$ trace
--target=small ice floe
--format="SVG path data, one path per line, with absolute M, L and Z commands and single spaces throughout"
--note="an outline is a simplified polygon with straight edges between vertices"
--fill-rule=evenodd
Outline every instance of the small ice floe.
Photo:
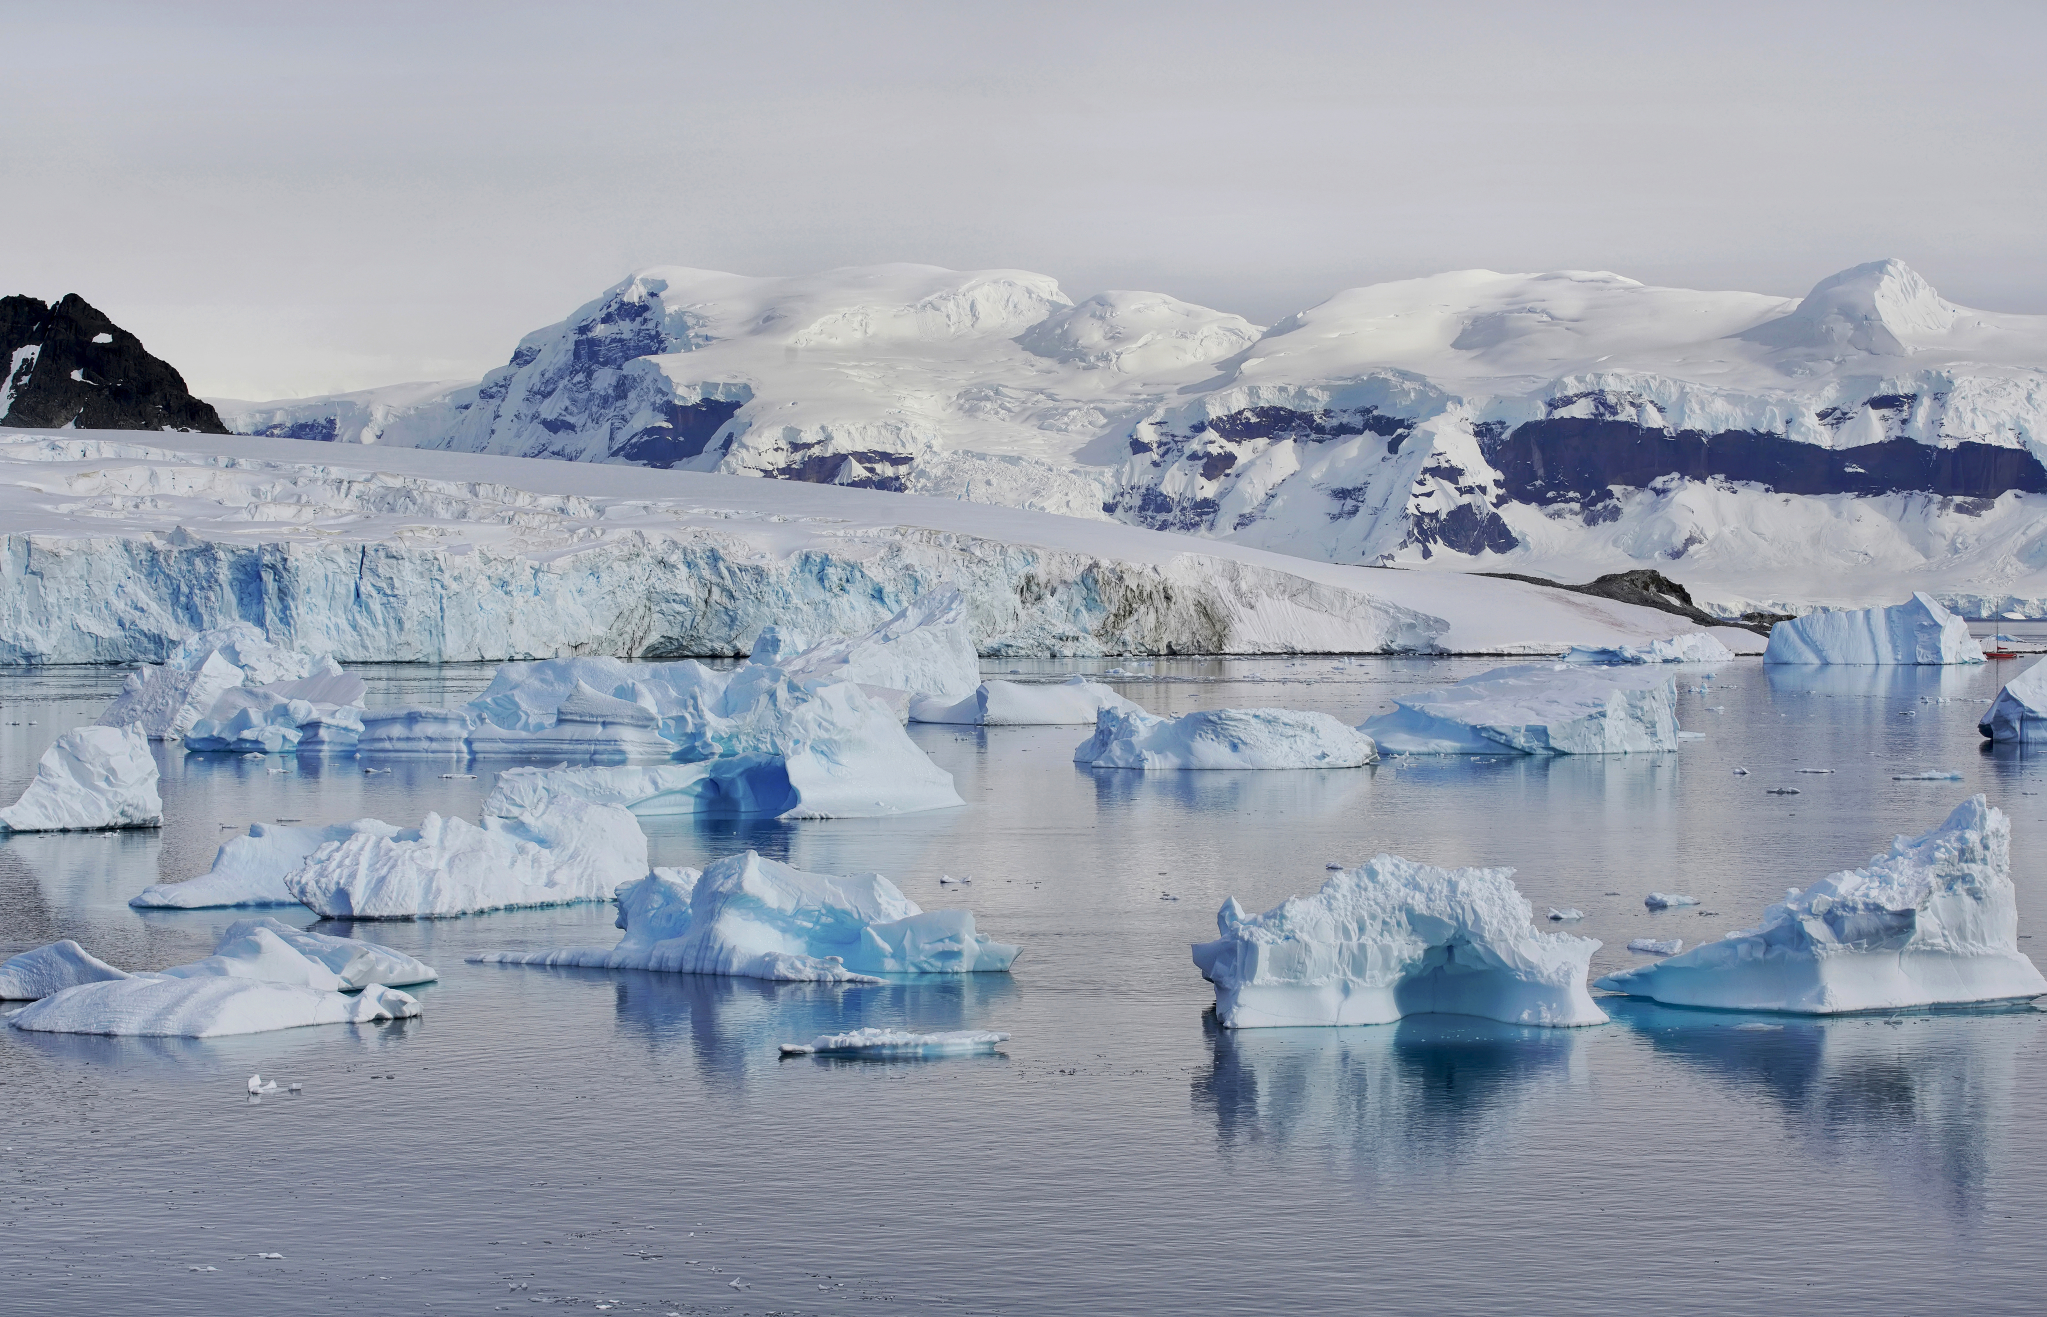
M 389 768 L 363 768 L 364 775 L 387 774 L 391 773 L 393 770 Z
M 1799 773 L 1816 775 L 1831 774 L 1837 770 L 1829 768 L 1802 768 L 1793 771 Z
M 477 774 L 469 773 L 451 773 L 442 773 L 440 777 L 445 780 L 477 780 Z
M 1661 940 L 1645 938 L 1638 938 L 1630 941 L 1627 945 L 1628 950 L 1639 953 L 1663 956 L 1672 956 L 1681 952 L 1683 945 L 1683 939 L 1671 939 Z
M 262 1260 L 285 1260 L 285 1255 L 275 1252 L 259 1252 L 256 1257 Z
M 1725 706 L 1706 706 L 1704 711 L 1716 714 L 1723 714 L 1725 711 Z
M 1570 922 L 1584 919 L 1583 912 L 1574 907 L 1557 908 L 1553 907 L 1548 910 L 1547 918 L 1552 921 L 1563 922 Z
M 1732 775 L 1749 775 L 1749 770 L 1744 767 L 1737 766 L 1731 770 Z
M 1699 905 L 1698 899 L 1688 895 L 1651 892 L 1644 897 L 1644 903 L 1647 908 L 1656 910 Z
M 247 1090 L 251 1095 L 270 1094 L 279 1091 L 279 1085 L 273 1081 L 264 1081 L 259 1073 L 251 1075 L 247 1082 Z
M 1689 740 L 1700 740 L 1707 739 L 1706 734 L 1693 731 L 1679 730 L 1676 735 L 1680 741 Z
M 736 1278 L 728 1282 L 729 1287 L 735 1290 L 744 1290 L 751 1289 L 749 1285 Z
M 1752 1022 L 1734 1026 L 1737 1031 L 1758 1032 L 1783 1031 L 1785 1026 L 1778 1024 L 1772 1024 L 1757 1022 Z
M 880 1057 L 959 1055 L 993 1051 L 996 1046 L 1009 1040 L 1010 1034 L 1000 1032 L 956 1031 L 925 1034 L 896 1029 L 869 1027 L 838 1034 L 820 1035 L 807 1043 L 779 1045 L 782 1055 L 842 1055 Z
M 203 1266 L 199 1265 L 188 1266 L 188 1271 L 195 1272 L 213 1272 L 218 1271 L 216 1267 L 208 1265 Z
M 961 885 L 963 880 L 949 875 L 943 875 L 939 880 L 940 885 Z
M 1767 790 L 1766 794 L 1781 796 L 1787 796 L 1801 794 L 1800 789 L 1794 788 L 1773 788 Z
M 299 1082 L 294 1082 L 289 1085 L 288 1090 L 291 1094 L 301 1094 L 303 1090 L 303 1084 Z
M 1178 901 L 1180 897 L 1162 890 L 1160 894 L 1159 899 L 1163 901 Z
M 1342 871 L 1345 867 L 1341 862 L 1333 861 L 1325 862 L 1325 871 L 1331 871 L 1338 872 Z
M 1962 772 L 1951 770 L 1930 770 L 1913 774 L 1893 775 L 1893 780 L 1904 781 L 1960 781 L 1963 777 Z

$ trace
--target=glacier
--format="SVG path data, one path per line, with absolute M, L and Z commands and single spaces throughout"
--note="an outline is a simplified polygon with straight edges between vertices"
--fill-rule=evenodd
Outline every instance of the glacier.
M 1578 1026 L 1607 1021 L 1586 988 L 1590 955 L 1602 945 L 1597 939 L 1537 931 L 1532 908 L 1512 882 L 1512 870 L 1501 868 L 1442 869 L 1383 853 L 1359 867 L 1338 872 L 1312 897 L 1292 897 L 1262 916 L 1250 916 L 1234 898 L 1227 899 L 1217 915 L 1219 938 L 1193 946 L 1193 962 L 1215 989 L 1217 1021 L 1228 1029 L 1392 1023 L 1407 1015 L 1433 1013 L 1470 1015 L 1523 1025 Z
M 429 812 L 419 828 L 391 831 L 361 828 L 322 846 L 284 878 L 284 887 L 297 900 L 327 918 L 378 919 L 447 917 L 503 909 L 609 900 L 620 886 L 648 874 L 647 842 L 632 814 L 617 806 L 586 801 L 564 793 L 552 793 L 536 808 L 512 817 L 485 816 L 479 825 Z
M 2033 664 L 2000 690 L 1990 709 L 1979 723 L 1979 732 L 1986 739 L 1998 742 L 2035 742 L 2047 738 L 2047 659 Z
M 469 956 L 476 963 L 635 969 L 800 981 L 879 983 L 883 976 L 1007 972 L 1021 949 L 979 935 L 972 914 L 963 910 L 924 911 L 880 873 L 846 876 L 805 872 L 750 852 L 721 858 L 702 871 L 665 868 L 619 890 L 617 926 L 626 931 L 617 945 L 530 952 L 494 952 Z
M 1376 762 L 1378 755 L 1372 738 L 1324 713 L 1265 708 L 1198 711 L 1164 719 L 1138 709 L 1124 710 L 1106 707 L 1098 712 L 1094 734 L 1074 751 L 1073 760 L 1078 765 L 1103 769 L 1135 769 L 1144 771 L 1329 769 L 1354 768 Z
M 984 656 L 1444 652 L 1559 655 L 1575 644 L 1644 644 L 1671 634 L 1669 613 L 1488 577 L 1338 565 L 1106 522 L 867 490 L 674 471 L 234 436 L 0 430 L 0 663 L 158 663 L 191 633 L 244 620 L 282 646 L 344 662 L 505 661 L 603 654 L 644 659 L 748 655 L 767 626 L 806 636 L 861 636 L 927 595 L 957 589 L 966 600 L 974 643 Z M 1715 630 L 1736 651 L 1762 648 L 1754 632 Z
M 20 953 L 0 963 L 0 1000 L 35 1000 L 77 984 L 127 978 L 126 973 L 87 952 L 77 941 L 66 939 Z
M 134 728 L 86 727 L 62 733 L 38 761 L 36 775 L 15 804 L 0 810 L 0 832 L 56 831 L 161 826 L 163 805 L 158 790 L 159 773 L 147 740 Z
M 911 702 L 909 716 L 911 722 L 980 725 L 1079 725 L 1095 723 L 1104 708 L 1126 713 L 1141 710 L 1139 706 L 1106 686 L 1077 675 L 1059 683 L 1022 683 L 999 680 L 984 681 L 965 697 L 951 703 L 942 697 L 928 697 Z
M 1442 688 L 1394 700 L 1395 710 L 1369 718 L 1359 730 L 1373 737 L 1382 749 L 1404 753 L 1617 754 L 1676 751 L 1680 740 L 1675 714 L 1676 682 L 1657 667 L 1538 664 L 1497 668 Z
M 1969 635 L 1967 623 L 1921 591 L 1904 604 L 1863 610 L 1823 611 L 1774 624 L 1764 656 L 1765 664 L 1920 665 L 1979 664 L 1986 661 L 1981 645 Z
M 954 1031 L 923 1033 L 891 1028 L 868 1027 L 835 1034 L 820 1035 L 803 1044 L 780 1044 L 781 1055 L 828 1055 L 887 1058 L 948 1056 L 990 1052 L 1011 1037 L 1007 1033 L 983 1031 Z
M 1266 327 L 1157 293 L 1113 292 L 1075 303 L 1049 277 L 1024 271 L 889 265 L 766 279 L 669 266 L 643 268 L 519 343 L 504 367 L 465 387 L 405 386 L 336 398 L 221 405 L 228 424 L 244 431 L 725 473 L 894 490 L 1120 521 L 1330 561 L 1435 567 L 1493 565 L 1568 581 L 1679 560 L 1692 587 L 1720 613 L 1866 606 L 1891 597 L 1901 578 L 1974 615 L 2047 615 L 2047 567 L 2029 547 L 2047 481 L 2047 318 L 1958 307 L 1902 262 L 1883 259 L 1821 278 L 1803 298 L 1657 287 L 1605 271 L 1459 271 L 1345 290 Z
M 2047 993 L 2047 980 L 2017 947 L 2016 892 L 2010 876 L 2010 823 L 1979 794 L 1958 805 L 1938 827 L 1917 837 L 1901 837 L 1862 868 L 1834 873 L 1766 909 L 1762 924 L 1666 960 L 1605 976 L 1596 987 L 1674 1005 L 1819 1014 L 2030 998 Z

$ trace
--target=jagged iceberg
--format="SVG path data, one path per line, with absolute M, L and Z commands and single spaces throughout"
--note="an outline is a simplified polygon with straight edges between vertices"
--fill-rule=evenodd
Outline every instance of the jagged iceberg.
M 286 751 L 346 751 L 356 747 L 361 732 L 366 683 L 358 676 L 337 670 L 268 685 L 236 687 L 218 697 L 206 715 L 193 723 L 183 739 L 187 751 L 277 754 Z
M 77 984 L 128 978 L 127 973 L 90 954 L 75 941 L 66 939 L 27 951 L 0 963 L 0 1000 L 40 999 Z
M 1676 663 L 1712 663 L 1730 661 L 1737 657 L 1720 640 L 1705 631 L 1680 634 L 1669 639 L 1653 641 L 1642 647 L 1628 645 L 1606 646 L 1574 645 L 1563 658 L 1567 664 L 1634 665 Z
M 100 973 L 51 991 L 41 1001 L 10 1016 L 15 1027 L 37 1031 L 118 1035 L 209 1037 L 332 1023 L 366 1022 L 419 1015 L 418 1000 L 388 984 L 425 982 L 437 977 L 432 967 L 379 944 L 297 930 L 265 918 L 230 925 L 211 957 L 156 972 L 125 974 L 64 942 L 42 951 L 69 946 Z
M 1497 668 L 1445 687 L 1395 700 L 1396 710 L 1369 718 L 1360 728 L 1386 750 L 1409 753 L 1619 754 L 1675 751 L 1679 746 L 1675 681 L 1655 667 L 1536 664 Z
M 76 729 L 60 735 L 38 762 L 36 776 L 15 804 L 0 811 L 0 833 L 160 826 L 163 806 L 157 788 L 159 774 L 148 741 L 133 728 L 100 726 Z
M 652 970 L 783 980 L 874 983 L 880 976 L 1008 971 L 1021 948 L 991 941 L 977 932 L 972 914 L 963 910 L 924 911 L 879 873 L 845 876 L 805 872 L 749 852 L 718 860 L 703 871 L 665 868 L 619 890 L 618 926 L 626 933 L 616 946 L 471 955 L 472 962 Z
M 418 828 L 387 832 L 362 828 L 324 845 L 283 879 L 288 894 L 325 917 L 365 919 L 441 917 L 504 909 L 610 899 L 621 885 L 648 873 L 647 841 L 630 812 L 554 792 L 535 809 L 512 817 L 485 817 L 479 825 L 430 813 Z
M 972 692 L 980 681 L 978 653 L 968 621 L 966 600 L 958 590 L 946 589 L 918 599 L 866 634 L 850 637 L 834 637 L 785 656 L 782 649 L 789 641 L 777 631 L 771 661 L 799 681 L 849 681 L 876 692 L 898 692 L 909 699 L 924 698 L 958 699 Z M 757 647 L 756 662 L 765 657 Z
M 552 794 L 563 793 L 591 801 L 622 806 L 638 816 L 701 814 L 722 817 L 880 817 L 962 805 L 949 775 L 925 760 L 901 762 L 893 771 L 882 761 L 868 761 L 869 772 L 833 777 L 828 762 L 812 752 L 788 760 L 773 754 L 751 753 L 681 764 L 542 769 L 525 767 L 501 770 L 483 809 L 486 814 L 513 814 Z
M 917 1033 L 899 1029 L 868 1027 L 841 1033 L 821 1035 L 803 1044 L 781 1044 L 779 1050 L 782 1055 L 842 1055 L 868 1057 L 927 1057 L 991 1052 L 1010 1037 L 1008 1033 L 980 1031 L 952 1031 L 933 1033 Z
M 396 827 L 370 818 L 351 823 L 300 827 L 254 822 L 245 836 L 233 838 L 219 848 L 211 870 L 188 880 L 150 885 L 128 902 L 132 907 L 185 909 L 300 904 L 285 886 L 285 876 L 306 862 L 322 846 L 367 830 L 388 837 L 399 831 Z
M 1819 612 L 1774 624 L 1764 656 L 1764 664 L 1923 665 L 1978 664 L 1986 661 L 1980 644 L 1969 635 L 1967 624 L 1926 593 L 1915 593 L 1909 602 L 1890 607 L 1848 611 Z
M 2047 740 L 2047 659 L 2029 667 L 2001 690 L 1979 725 L 1980 734 L 1991 741 L 2027 743 Z
M 210 744 L 187 748 L 274 751 L 300 745 L 350 745 L 354 728 L 352 706 L 360 706 L 365 688 L 359 678 L 347 676 L 331 658 L 317 657 L 271 643 L 262 630 L 247 622 L 238 621 L 191 635 L 174 647 L 163 665 L 144 665 L 127 677 L 122 692 L 98 719 L 101 726 L 136 726 L 150 739 L 177 739 L 198 731 Z
M 2017 948 L 2015 889 L 2010 878 L 2009 820 L 1978 794 L 1958 806 L 1940 826 L 1918 837 L 1901 837 L 1863 868 L 1836 873 L 1768 908 L 1761 925 L 1667 960 L 1606 976 L 1595 986 L 1676 1005 L 1818 1014 L 2027 998 L 2047 993 L 2047 980 Z
M 1279 709 L 1231 709 L 1193 712 L 1168 720 L 1137 709 L 1104 708 L 1098 713 L 1094 735 L 1074 751 L 1074 763 L 1084 766 L 1152 771 L 1191 770 L 1264 770 L 1354 768 L 1377 761 L 1374 739 L 1326 714 Z
M 998 680 L 985 681 L 964 698 L 952 702 L 942 697 L 924 697 L 910 703 L 909 717 L 912 722 L 987 725 L 1094 725 L 1101 710 L 1142 711 L 1139 706 L 1106 686 L 1076 675 L 1061 683 L 1020 683 Z
M 1380 1024 L 1423 1013 L 1472 1015 L 1523 1025 L 1578 1026 L 1607 1021 L 1585 988 L 1590 956 L 1602 945 L 1597 939 L 1537 931 L 1532 909 L 1504 868 L 1441 869 L 1383 853 L 1359 868 L 1338 872 L 1311 898 L 1292 897 L 1262 916 L 1250 916 L 1233 897 L 1218 912 L 1219 939 L 1193 946 L 1194 963 L 1215 988 L 1217 1021 L 1229 1028 Z

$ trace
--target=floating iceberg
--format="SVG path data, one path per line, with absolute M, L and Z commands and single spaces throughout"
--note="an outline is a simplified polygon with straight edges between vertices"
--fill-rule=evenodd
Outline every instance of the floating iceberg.
M 387 708 L 367 710 L 360 715 L 362 726 L 358 741 L 358 753 L 366 755 L 467 755 L 467 739 L 475 723 L 464 709 Z
M 1648 909 L 1657 910 L 1700 905 L 1699 899 L 1688 895 L 1651 892 L 1644 897 L 1644 904 Z
M 216 950 L 215 956 L 246 954 L 245 949 L 268 944 L 261 939 L 273 938 L 305 959 L 323 966 L 338 979 L 341 991 L 363 990 L 373 985 L 399 988 L 438 980 L 438 971 L 416 958 L 377 942 L 305 931 L 266 917 L 242 920 L 229 926 Z
M 300 904 L 285 886 L 285 876 L 308 860 L 320 847 L 366 830 L 390 837 L 399 829 L 371 818 L 352 823 L 305 827 L 253 823 L 245 836 L 234 838 L 220 847 L 211 870 L 186 881 L 151 885 L 128 902 L 132 907 L 183 909 Z
M 2025 998 L 2047 993 L 2047 980 L 2016 947 L 2016 901 L 2010 871 L 2008 819 L 1978 794 L 1958 806 L 1941 826 L 1917 838 L 1900 837 L 1866 867 L 1833 874 L 1765 911 L 1764 924 L 1662 962 L 1605 976 L 1597 987 L 1677 1005 L 1817 1014 Z
M 1152 771 L 1191 770 L 1265 770 L 1354 768 L 1377 761 L 1374 739 L 1326 714 L 1278 709 L 1231 709 L 1193 712 L 1169 720 L 1133 709 L 1104 708 L 1098 713 L 1094 735 L 1073 752 L 1076 765 Z
M 204 717 L 194 722 L 185 734 L 185 748 L 194 752 L 272 753 L 315 750 L 346 751 L 356 747 L 361 731 L 366 683 L 359 677 L 338 670 L 264 686 L 238 687 L 222 694 Z
M 895 1029 L 870 1027 L 837 1034 L 821 1035 L 804 1044 L 780 1044 L 782 1055 L 845 1055 L 869 1057 L 924 1057 L 992 1052 L 996 1046 L 1009 1040 L 1010 1034 L 1000 1032 L 954 1031 L 924 1034 Z
M 145 665 L 127 677 L 122 692 L 98 720 L 102 726 L 138 726 L 149 739 L 176 739 L 207 723 L 206 735 L 217 740 L 247 734 L 251 748 L 269 752 L 299 744 L 296 735 L 278 746 L 279 731 L 259 732 L 257 728 L 298 729 L 302 723 L 336 724 L 336 731 L 313 743 L 345 743 L 349 719 L 337 710 L 361 703 L 364 683 L 343 673 L 335 662 L 271 644 L 259 628 L 238 620 L 226 626 L 194 634 L 177 645 L 162 665 Z M 325 713 L 291 722 L 273 706 L 295 702 L 332 706 Z M 239 703 L 222 699 L 244 689 L 268 691 L 272 699 L 252 694 Z M 222 725 L 238 720 L 231 734 Z
M 1061 683 L 1019 683 L 997 680 L 984 682 L 965 698 L 950 702 L 941 697 L 927 697 L 911 702 L 911 722 L 987 725 L 1093 725 L 1102 709 L 1139 713 L 1141 707 L 1107 687 L 1077 675 Z
M 1395 700 L 1396 710 L 1369 718 L 1360 729 L 1386 750 L 1409 753 L 1497 753 L 1503 750 L 1534 754 L 1616 754 L 1675 751 L 1679 744 L 1675 712 L 1675 680 L 1656 667 L 1541 664 L 1500 667 L 1448 686 Z
M 1819 612 L 1774 625 L 1764 656 L 1764 664 L 1921 665 L 1978 664 L 1986 661 L 1980 644 L 1969 635 L 1967 623 L 1925 593 L 1915 593 L 1909 602 L 1891 607 L 1862 610 Z
M 213 708 L 222 695 L 243 685 L 244 672 L 216 654 L 208 653 L 196 667 L 182 669 L 167 665 L 146 665 L 126 677 L 122 691 L 101 715 L 98 724 L 105 726 L 134 726 L 151 740 L 178 739 Z
M 469 753 L 481 757 L 500 755 L 542 756 L 601 762 L 672 758 L 676 747 L 661 736 L 659 713 L 641 704 L 602 693 L 579 681 L 572 692 L 555 708 L 553 724 L 535 729 L 505 729 L 485 721 L 471 731 L 466 742 Z
M 1021 948 L 991 941 L 977 933 L 972 913 L 961 910 L 924 911 L 881 874 L 842 876 L 804 872 L 749 852 L 719 860 L 703 871 L 665 868 L 619 890 L 618 925 L 626 934 L 615 947 L 570 948 L 528 953 L 501 952 L 470 956 L 472 962 L 651 970 L 787 980 L 874 983 L 879 976 L 1008 971 Z
M 1289 899 L 1262 916 L 1249 916 L 1233 897 L 1218 912 L 1219 939 L 1193 946 L 1193 962 L 1215 987 L 1217 1019 L 1228 1028 L 1389 1023 L 1411 1014 L 1437 1013 L 1473 1015 L 1515 1024 L 1569 1026 L 1603 1023 L 1607 1018 L 1592 1001 L 1585 984 L 1590 957 L 1602 944 L 1594 939 L 1536 930 L 1532 909 L 1513 884 L 1510 869 L 1443 869 L 1383 854 L 1331 877 L 1314 897 Z
M 1573 646 L 1562 661 L 1573 664 L 1616 665 L 1636 665 L 1678 663 L 1713 663 L 1730 661 L 1737 657 L 1720 640 L 1705 631 L 1683 633 L 1666 640 L 1656 640 L 1641 648 L 1628 645 L 1606 646 Z
M 0 964 L 0 1000 L 39 999 L 79 984 L 128 978 L 127 973 L 93 956 L 73 940 L 63 940 L 21 953 Z
M 2030 666 L 2001 690 L 1979 725 L 1981 736 L 1994 741 L 2027 743 L 2047 740 L 2047 659 Z
M 1663 956 L 1673 956 L 1682 951 L 1683 940 L 1677 938 L 1661 940 L 1646 938 L 1637 938 L 1628 942 L 1626 949 L 1633 952 Z
M 781 652 L 786 640 L 777 632 L 767 653 L 773 663 L 798 681 L 848 681 L 873 690 L 900 692 L 907 696 L 957 700 L 973 692 L 980 681 L 978 652 L 968 622 L 966 601 L 958 590 L 944 590 L 916 600 L 865 635 L 831 638 L 789 655 Z M 757 645 L 756 662 L 764 657 Z
M 0 811 L 0 833 L 160 826 L 163 806 L 157 789 L 159 775 L 148 741 L 132 727 L 100 727 L 79 728 L 61 735 L 39 760 L 35 777 L 15 805 Z
M 324 1024 L 365 1023 L 420 1015 L 418 1000 L 397 989 L 372 986 L 355 995 L 254 978 L 217 975 L 192 977 L 137 975 L 123 980 L 89 983 L 66 989 L 12 1014 L 9 1021 L 16 1028 L 44 1032 L 163 1037 L 218 1037 Z
M 514 817 L 485 817 L 481 826 L 429 813 L 419 828 L 386 832 L 361 828 L 324 845 L 283 880 L 288 894 L 325 917 L 364 919 L 443 917 L 510 908 L 554 905 L 609 899 L 621 885 L 648 873 L 646 838 L 630 813 L 614 805 L 596 804 L 557 792 L 534 810 Z

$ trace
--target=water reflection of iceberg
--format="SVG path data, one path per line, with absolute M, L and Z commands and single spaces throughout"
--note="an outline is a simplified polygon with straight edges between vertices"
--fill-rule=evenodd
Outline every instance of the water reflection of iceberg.
M 1825 696 L 1915 703 L 1922 698 L 1951 698 L 1973 694 L 1983 678 L 1983 665 L 1827 665 L 1769 665 L 1763 670 L 1773 701 L 1808 696 Z
M 1142 772 L 1123 769 L 1093 769 L 1076 766 L 1075 771 L 1092 779 L 1098 810 L 1124 810 L 1149 803 L 1203 816 L 1226 816 L 1234 814 L 1325 816 L 1362 808 L 1364 796 L 1371 790 L 1373 769 Z
M 1531 1028 L 1460 1016 L 1410 1016 L 1392 1025 L 1344 1028 L 1221 1030 L 1210 1013 L 1205 1018 L 1213 1064 L 1192 1082 L 1192 1103 L 1212 1116 L 1224 1148 L 1341 1149 L 1368 1167 L 1440 1175 L 1510 1136 L 1530 1104 L 1555 1087 L 1583 1080 L 1583 1048 L 1590 1031 Z
M 2012 1109 L 2018 1054 L 2039 1032 L 2043 1014 L 2030 1008 L 1989 1008 L 1826 1019 L 1768 1016 L 1668 1007 L 1637 999 L 1601 1001 L 1613 1017 L 1646 1037 L 1655 1053 L 1706 1073 L 1743 1098 L 1763 1097 L 1773 1104 L 1791 1136 L 1823 1145 L 1829 1159 L 1845 1152 L 1874 1164 L 1912 1195 L 1933 1194 L 1945 1210 L 1960 1217 L 1980 1215 L 1993 1169 L 1999 1164 Z

